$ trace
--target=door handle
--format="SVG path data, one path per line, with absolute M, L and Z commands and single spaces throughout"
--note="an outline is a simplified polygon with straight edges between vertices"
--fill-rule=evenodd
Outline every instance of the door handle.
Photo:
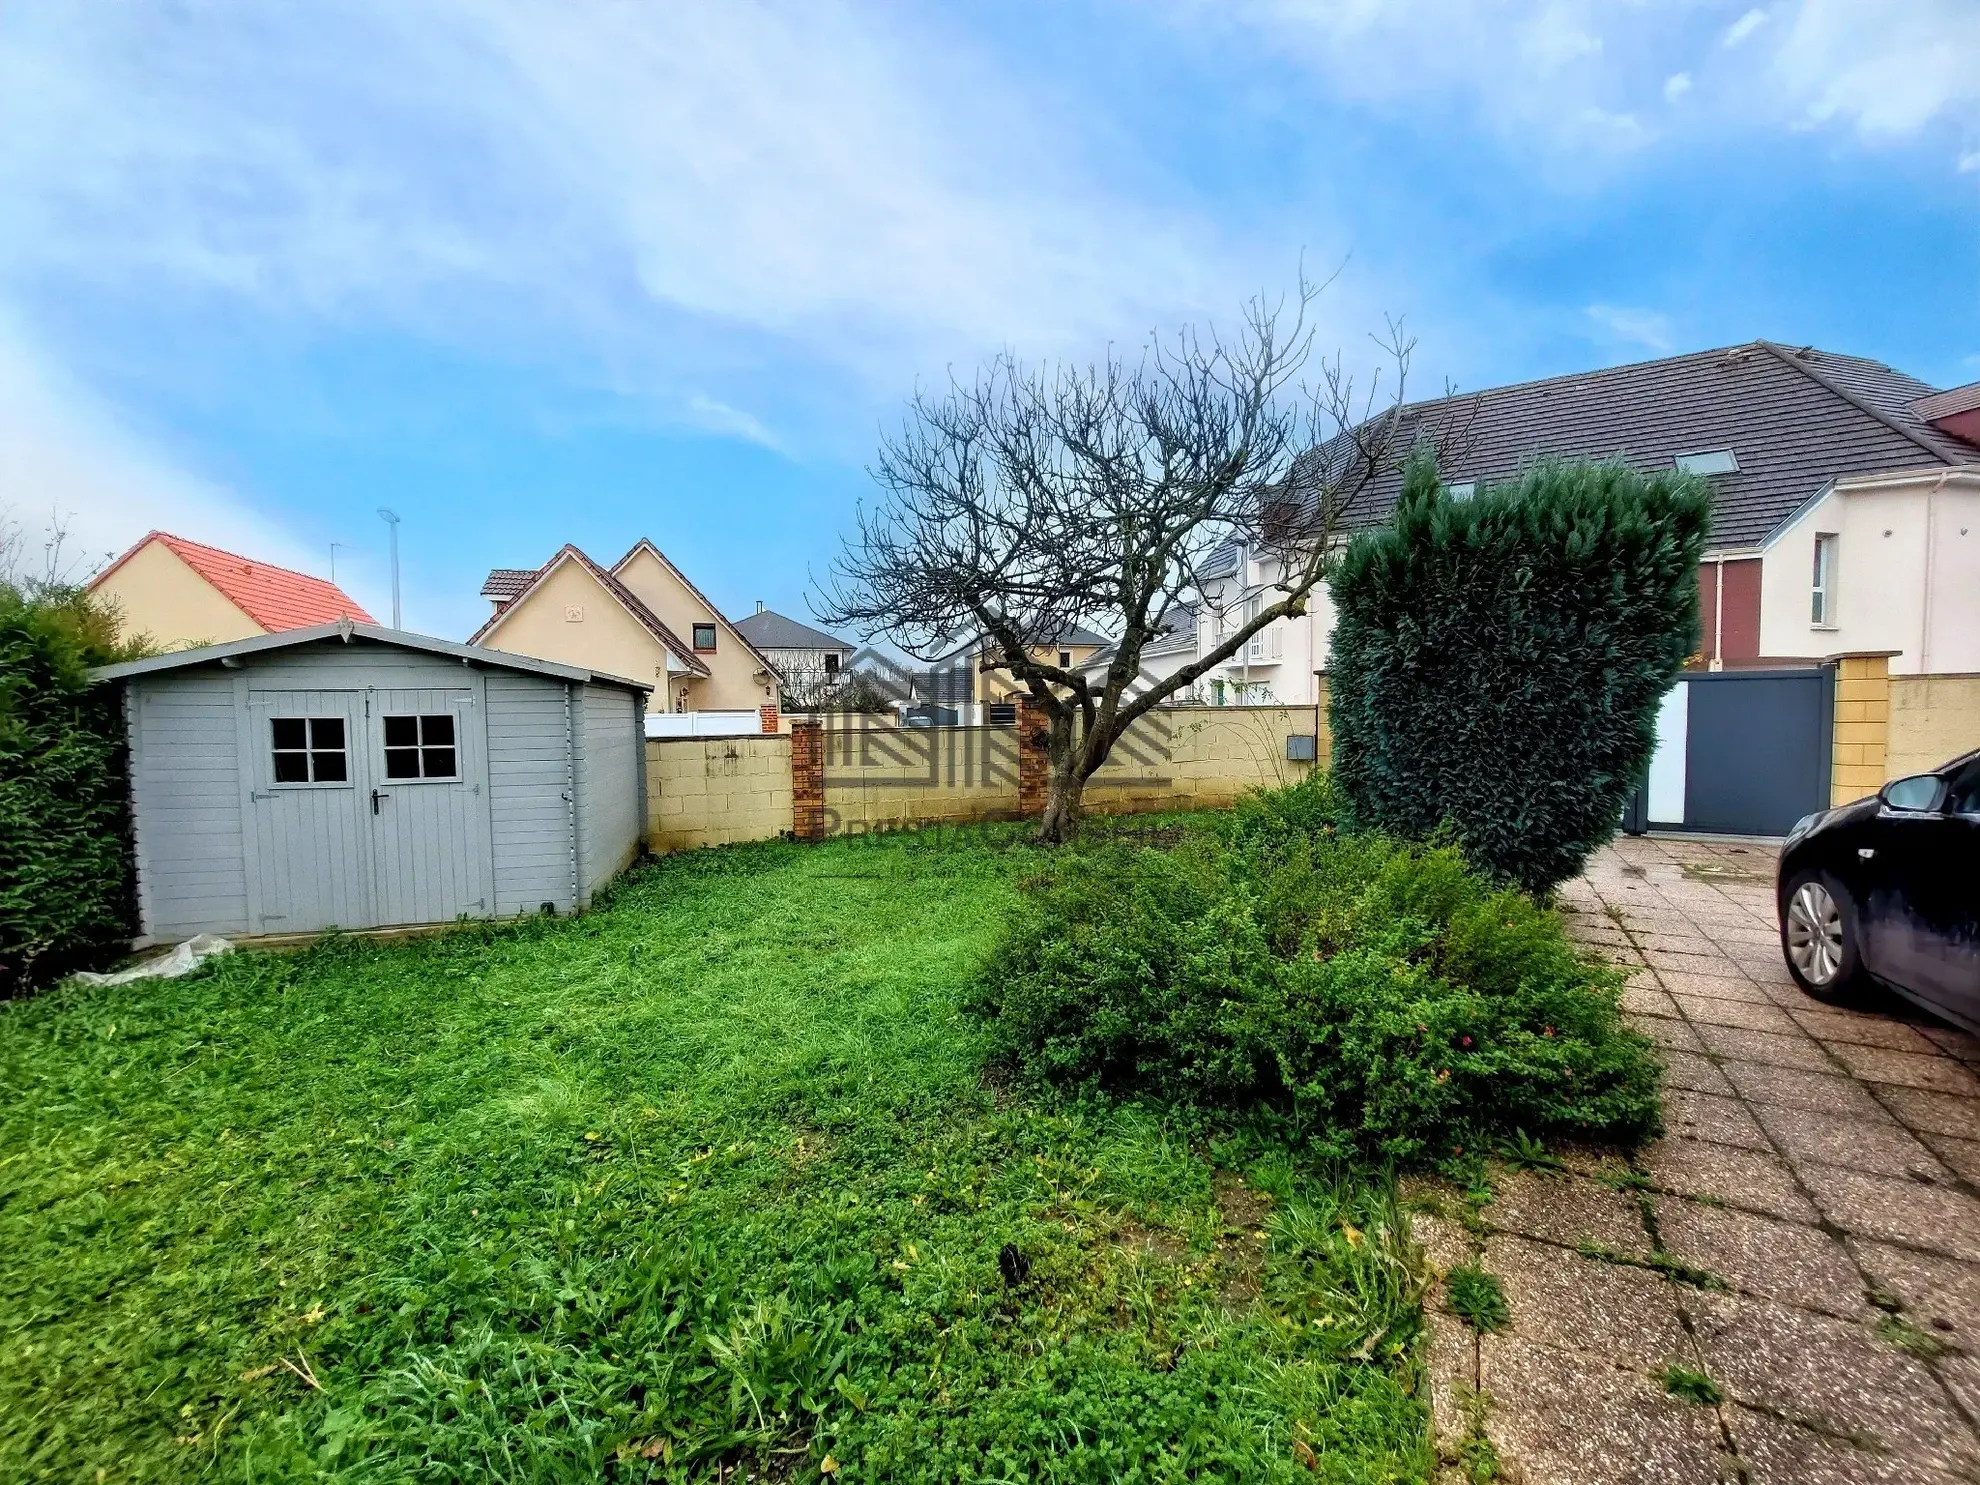
M 1873 848 L 1859 847 L 1857 851 L 1859 858 L 1866 861 L 1874 858 L 1877 851 Z
M 372 811 L 375 816 L 379 814 L 379 803 L 382 798 L 390 798 L 389 793 L 384 793 L 374 788 L 371 792 L 371 799 Z

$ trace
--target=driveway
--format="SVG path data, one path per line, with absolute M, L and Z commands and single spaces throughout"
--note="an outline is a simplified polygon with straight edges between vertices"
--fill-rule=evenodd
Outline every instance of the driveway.
M 1845 1011 L 1805 998 L 1782 968 L 1772 901 L 1773 853 L 1765 846 L 1622 837 L 1561 894 L 1574 935 L 1636 970 L 1625 1000 L 1633 1021 L 1665 1047 L 1667 1134 L 1628 1163 L 1594 1153 L 1568 1157 L 1566 1172 L 1500 1171 L 1481 1220 L 1418 1219 L 1434 1262 L 1477 1261 L 1501 1280 L 1511 1321 L 1481 1339 L 1444 1314 L 1433 1317 L 1432 1382 L 1440 1435 L 1452 1453 L 1466 1434 L 1496 1446 L 1505 1478 L 1537 1485 L 1619 1482 L 1976 1482 L 1980 1468 L 1980 1041 L 1879 996 Z

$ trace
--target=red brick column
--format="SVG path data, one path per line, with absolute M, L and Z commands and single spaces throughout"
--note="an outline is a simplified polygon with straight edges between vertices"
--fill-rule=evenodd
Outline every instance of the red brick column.
M 791 733 L 791 766 L 793 793 L 793 833 L 799 840 L 820 840 L 825 835 L 825 816 L 823 792 L 824 758 L 823 730 L 816 719 L 795 720 Z
M 764 734 L 777 734 L 780 729 L 779 707 L 775 704 L 764 704 L 759 707 L 760 731 Z
M 1043 816 L 1048 790 L 1050 720 L 1043 707 L 1031 695 L 1022 693 L 1017 698 L 1018 772 L 1018 804 L 1020 815 L 1027 818 Z

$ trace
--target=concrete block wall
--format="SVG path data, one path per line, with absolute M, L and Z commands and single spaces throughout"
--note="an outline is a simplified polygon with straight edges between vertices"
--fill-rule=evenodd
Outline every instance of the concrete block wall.
M 650 738 L 646 744 L 648 791 L 647 847 L 658 854 L 691 847 L 775 838 L 794 829 L 791 734 L 718 738 Z
M 1891 684 L 1887 654 L 1844 654 L 1836 657 L 1835 708 L 1832 762 L 1832 804 L 1837 805 L 1875 793 L 1887 779 Z
M 1960 755 L 1980 748 L 1980 674 L 1911 675 L 1889 677 L 1889 732 L 1885 767 L 1887 779 L 1931 770 Z
M 1018 817 L 1020 760 L 1017 728 L 992 728 L 874 729 L 866 736 L 826 737 L 822 795 L 826 834 L 853 833 L 925 823 L 960 823 Z
M 1316 733 L 1316 709 L 1311 706 L 1164 708 L 1137 721 L 1088 785 L 1086 796 L 1089 811 L 1115 812 L 1225 806 L 1246 790 L 1281 786 L 1303 779 L 1316 765 L 1287 759 L 1287 739 L 1294 735 Z M 1318 765 L 1325 768 L 1331 753 L 1324 700 L 1318 710 Z

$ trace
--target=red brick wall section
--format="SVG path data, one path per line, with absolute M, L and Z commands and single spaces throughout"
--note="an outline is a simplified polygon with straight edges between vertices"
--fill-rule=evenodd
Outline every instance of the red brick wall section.
M 1020 694 L 1017 701 L 1019 812 L 1025 818 L 1042 816 L 1048 791 L 1049 759 L 1049 718 L 1041 705 L 1030 694 Z
M 759 707 L 760 731 L 767 735 L 776 734 L 780 729 L 779 707 L 774 704 L 766 704 Z
M 793 792 L 793 833 L 799 840 L 821 840 L 825 833 L 825 812 L 823 786 L 824 760 L 823 729 L 816 720 L 800 720 L 794 723 L 791 735 L 791 761 Z

